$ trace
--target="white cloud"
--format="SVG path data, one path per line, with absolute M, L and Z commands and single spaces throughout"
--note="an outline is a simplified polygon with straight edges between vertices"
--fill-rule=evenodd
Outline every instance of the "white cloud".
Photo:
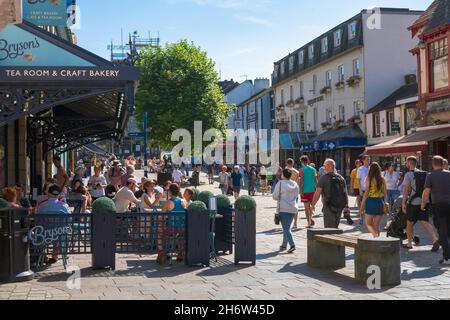
M 256 17 L 254 16 L 245 16 L 235 15 L 234 17 L 240 21 L 247 22 L 248 22 L 259 25 L 267 26 L 269 27 L 274 25 L 269 21 L 265 19 Z

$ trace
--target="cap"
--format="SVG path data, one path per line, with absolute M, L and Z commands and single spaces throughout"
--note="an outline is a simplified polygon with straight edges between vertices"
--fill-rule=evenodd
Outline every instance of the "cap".
M 120 162 L 119 160 L 114 160 L 113 163 L 113 165 L 117 165 L 121 163 Z
M 126 181 L 129 183 L 133 183 L 137 185 L 137 181 L 133 178 L 131 178 Z
M 51 185 L 48 189 L 48 193 L 51 195 L 55 196 L 59 196 L 61 193 L 61 189 L 55 184 Z

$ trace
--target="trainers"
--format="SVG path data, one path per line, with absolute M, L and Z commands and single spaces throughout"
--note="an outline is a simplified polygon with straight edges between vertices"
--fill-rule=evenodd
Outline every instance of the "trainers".
M 448 260 L 444 260 L 446 259 L 442 260 L 439 262 L 440 265 L 445 266 L 450 266 L 450 261 Z
M 440 242 L 438 241 L 436 241 L 433 245 L 431 252 L 435 253 L 439 251 L 440 247 Z
M 286 252 L 289 254 L 291 254 L 296 251 L 296 247 L 294 247 L 296 246 L 292 247 Z

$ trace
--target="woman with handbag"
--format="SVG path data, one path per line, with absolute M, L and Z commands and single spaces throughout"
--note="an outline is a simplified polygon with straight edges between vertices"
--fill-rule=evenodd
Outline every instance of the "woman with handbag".
M 277 216 L 274 218 L 277 222 L 278 216 L 283 228 L 283 242 L 280 251 L 282 252 L 287 249 L 287 244 L 289 241 L 290 247 L 287 253 L 293 253 L 296 249 L 295 243 L 293 239 L 292 230 L 292 224 L 295 216 L 298 212 L 298 205 L 297 201 L 300 192 L 298 184 L 294 181 L 291 180 L 292 172 L 290 169 L 284 169 L 282 176 L 282 180 L 277 184 L 273 193 L 273 199 L 278 202 Z
M 361 214 L 366 213 L 366 224 L 369 231 L 375 238 L 380 237 L 380 224 L 383 216 L 389 214 L 389 206 L 385 203 L 386 191 L 386 183 L 381 173 L 381 166 L 377 163 L 373 163 L 370 167 L 368 177 L 366 181 L 366 189 L 361 207 Z

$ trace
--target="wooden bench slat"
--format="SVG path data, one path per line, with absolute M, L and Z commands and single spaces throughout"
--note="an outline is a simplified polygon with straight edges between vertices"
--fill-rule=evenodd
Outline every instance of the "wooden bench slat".
M 358 240 L 358 238 L 354 236 L 342 235 L 316 235 L 315 238 L 316 239 L 322 242 L 330 244 L 346 246 L 347 247 L 356 248 Z

